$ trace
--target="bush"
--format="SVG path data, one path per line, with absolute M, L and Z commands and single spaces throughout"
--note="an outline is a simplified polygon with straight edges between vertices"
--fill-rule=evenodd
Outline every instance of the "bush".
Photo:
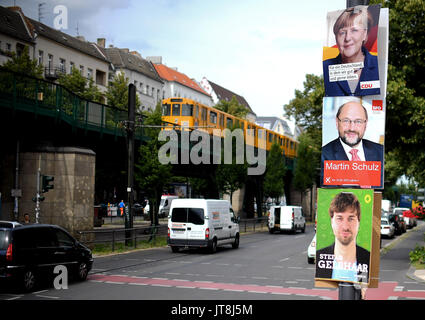
M 419 245 L 416 245 L 415 249 L 409 253 L 410 258 L 410 262 L 413 263 L 417 262 L 421 264 L 425 264 L 425 248 L 424 246 L 420 247 Z

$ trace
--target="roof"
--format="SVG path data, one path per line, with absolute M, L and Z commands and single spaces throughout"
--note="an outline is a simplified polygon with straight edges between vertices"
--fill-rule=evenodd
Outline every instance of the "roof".
M 186 75 L 177 71 L 177 70 L 168 67 L 162 64 L 153 64 L 160 77 L 165 80 L 171 82 L 176 82 L 182 85 L 197 91 L 207 96 L 211 96 L 203 90 L 196 82 L 192 80 Z
M 129 53 L 124 50 L 115 47 L 113 48 L 98 48 L 105 52 L 107 57 L 114 66 L 118 68 L 124 68 L 141 73 L 148 77 L 157 81 L 163 83 L 163 82 L 152 64 L 148 61 L 133 54 Z
M 69 35 L 60 31 L 54 29 L 50 27 L 32 19 L 28 18 L 34 28 L 35 32 L 39 35 L 61 44 L 67 47 L 69 47 L 86 54 L 104 61 L 109 62 L 99 51 L 92 43 L 80 40 L 75 37 Z
M 241 96 L 225 88 L 224 88 L 217 84 L 209 80 L 208 81 L 209 83 L 216 94 L 218 99 L 221 100 L 229 101 L 231 100 L 233 96 L 235 96 L 238 102 L 249 110 L 249 112 L 255 115 L 256 115 L 253 111 L 248 103 L 243 96 Z
M 19 12 L 8 9 L 4 7 L 0 6 L 0 33 L 2 33 L 21 40 L 27 42 L 34 42 L 32 36 L 26 26 L 23 19 Z
M 275 128 L 276 124 L 276 122 L 280 122 L 282 125 L 285 133 L 293 135 L 292 134 L 290 127 L 286 121 L 280 118 L 276 117 L 257 117 L 256 122 L 258 124 L 266 128 L 267 129 L 273 130 Z M 270 123 L 270 127 L 263 125 L 266 123 Z

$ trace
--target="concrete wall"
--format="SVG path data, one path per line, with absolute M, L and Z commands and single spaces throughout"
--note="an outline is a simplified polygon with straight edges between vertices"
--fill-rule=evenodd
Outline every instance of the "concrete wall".
M 20 183 L 22 191 L 22 197 L 19 204 L 19 220 L 22 221 L 24 213 L 29 213 L 31 222 L 36 222 L 35 204 L 31 199 L 35 196 L 36 192 L 37 170 L 40 165 L 42 175 L 49 175 L 54 176 L 54 188 L 41 195 L 45 196 L 45 200 L 40 203 L 39 223 L 44 223 L 60 225 L 70 232 L 71 234 L 76 235 L 76 231 L 91 230 L 93 229 L 95 173 L 95 154 L 92 150 L 73 148 L 54 148 L 41 152 L 25 152 L 20 154 Z

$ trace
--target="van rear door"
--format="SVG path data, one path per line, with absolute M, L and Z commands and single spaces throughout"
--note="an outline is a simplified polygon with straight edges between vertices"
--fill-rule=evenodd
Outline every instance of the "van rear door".
M 205 229 L 204 224 L 205 220 L 204 209 L 202 208 L 184 208 L 174 207 L 171 213 L 171 223 L 170 238 L 178 240 L 185 240 L 185 243 L 187 246 L 190 240 L 205 240 Z

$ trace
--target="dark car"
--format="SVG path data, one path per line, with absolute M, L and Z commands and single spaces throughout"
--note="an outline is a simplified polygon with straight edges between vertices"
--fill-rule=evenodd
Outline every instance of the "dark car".
M 396 214 L 389 214 L 388 217 L 389 222 L 392 223 L 395 229 L 395 234 L 398 235 L 399 235 L 403 233 L 403 224 L 398 215 Z
M 26 292 L 31 291 L 43 280 L 55 277 L 54 268 L 59 265 L 66 266 L 69 275 L 77 280 L 84 281 L 92 267 L 93 260 L 91 251 L 76 240 L 65 230 L 59 226 L 39 224 L 25 225 L 18 228 L 0 228 L 0 281 L 13 282 Z

